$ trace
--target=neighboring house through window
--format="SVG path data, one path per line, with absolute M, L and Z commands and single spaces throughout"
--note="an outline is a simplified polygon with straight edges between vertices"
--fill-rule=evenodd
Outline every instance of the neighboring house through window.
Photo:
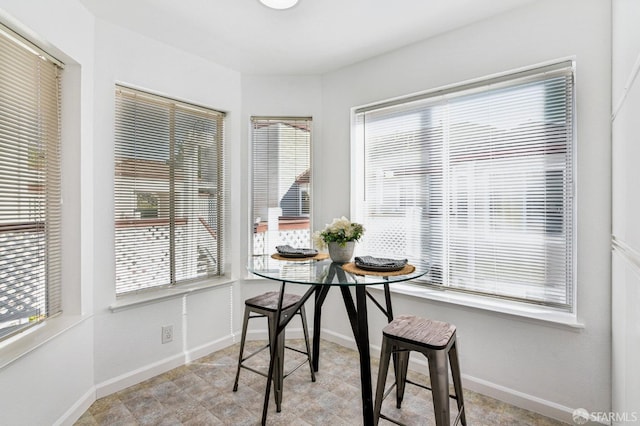
M 0 147 L 0 339 L 61 312 L 61 184 L 60 161 L 60 80 L 62 64 L 0 24 Z
M 256 255 L 273 253 L 277 245 L 290 245 L 294 247 L 311 247 L 310 233 L 311 181 L 311 117 L 252 117 L 252 201 L 253 239 L 252 254 Z
M 121 86 L 116 86 L 115 160 L 115 227 L 116 293 L 119 294 L 188 282 L 222 274 L 223 254 L 224 179 L 223 130 L 224 113 Z
M 366 253 L 428 260 L 432 269 L 423 283 L 441 288 L 543 305 L 568 311 L 574 309 L 574 206 L 573 202 L 574 174 L 574 119 L 573 64 L 569 61 L 357 109 L 354 114 L 357 217 L 367 229 L 361 246 Z

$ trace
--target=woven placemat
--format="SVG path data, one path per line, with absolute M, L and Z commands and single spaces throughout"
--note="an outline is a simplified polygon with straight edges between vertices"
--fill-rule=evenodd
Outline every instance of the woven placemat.
M 289 261 L 300 261 L 317 260 L 317 261 L 326 259 L 330 256 L 329 255 L 328 253 L 319 253 L 314 256 L 308 257 L 288 257 L 282 256 L 277 253 L 271 254 L 271 258 L 278 260 Z
M 358 275 L 386 276 L 390 276 L 403 275 L 409 274 L 415 271 L 415 266 L 410 264 L 406 264 L 402 269 L 395 271 L 373 271 L 362 269 L 357 267 L 354 262 L 350 262 L 342 265 L 342 269 L 348 272 Z

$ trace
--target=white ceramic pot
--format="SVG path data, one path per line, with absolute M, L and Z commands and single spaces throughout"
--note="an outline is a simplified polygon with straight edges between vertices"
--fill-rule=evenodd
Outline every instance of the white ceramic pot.
M 328 245 L 329 254 L 332 261 L 335 262 L 342 263 L 349 262 L 352 258 L 355 246 L 355 241 L 349 241 L 343 246 L 336 242 L 329 242 Z

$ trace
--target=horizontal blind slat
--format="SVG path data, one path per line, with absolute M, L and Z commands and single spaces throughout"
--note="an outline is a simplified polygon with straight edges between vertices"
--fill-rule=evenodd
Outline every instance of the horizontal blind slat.
M 118 294 L 177 284 L 209 276 L 222 274 L 224 262 L 222 239 L 222 230 L 227 196 L 224 183 L 223 126 L 224 113 L 117 85 L 116 90 L 115 159 L 115 181 L 114 190 L 116 257 L 116 290 Z
M 268 254 L 275 251 L 275 246 L 287 244 L 299 247 L 311 247 L 311 234 L 310 207 L 312 202 L 311 185 L 312 176 L 311 165 L 312 119 L 308 117 L 251 117 L 252 199 L 251 204 L 253 224 L 253 246 L 250 250 L 252 254 Z M 277 229 L 272 229 L 267 232 L 269 226 L 276 222 Z
M 0 253 L 0 339 L 61 311 L 61 239 L 60 114 L 60 68 L 38 50 L 8 30 L 0 27 L 0 73 L 3 81 L 0 92 Z
M 437 91 L 357 110 L 355 116 L 355 134 L 363 149 L 364 181 L 363 219 L 367 232 L 362 243 L 368 254 L 399 255 L 429 260 L 433 265 L 428 281 L 444 286 L 571 309 L 572 297 L 572 211 L 573 75 L 570 63 L 514 75 L 442 92 Z

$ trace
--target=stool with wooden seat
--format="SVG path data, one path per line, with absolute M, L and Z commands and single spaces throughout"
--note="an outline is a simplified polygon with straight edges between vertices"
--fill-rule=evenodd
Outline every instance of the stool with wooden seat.
M 267 373 L 255 369 L 244 364 L 244 362 L 271 346 L 276 332 L 276 320 L 278 301 L 281 293 L 273 291 L 246 300 L 237 371 L 233 391 L 237 391 L 241 367 L 266 377 Z M 284 345 L 284 329 L 276 343 L 276 359 L 273 376 L 274 394 L 277 412 L 281 412 L 282 392 L 283 380 L 305 363 L 309 364 L 311 379 L 315 383 L 315 375 L 312 365 L 308 331 L 304 304 L 294 311 L 296 303 L 300 300 L 300 296 L 285 293 L 283 297 L 281 314 L 283 318 L 296 314 L 301 316 L 306 352 L 289 346 Z M 248 355 L 244 357 L 244 349 L 249 319 L 261 318 L 266 317 L 268 321 L 269 343 Z M 288 372 L 284 373 L 284 354 L 285 348 L 305 355 L 306 359 Z
M 396 318 L 383 329 L 383 336 L 374 410 L 374 424 L 378 424 L 380 417 L 397 424 L 403 424 L 380 413 L 383 399 L 396 387 L 396 408 L 401 408 L 406 382 L 432 391 L 435 419 L 437 426 L 450 426 L 450 420 L 449 397 L 457 400 L 458 414 L 453 424 L 466 424 L 461 378 L 456 346 L 456 327 L 449 323 L 421 318 L 414 316 L 404 315 Z M 431 388 L 406 379 L 410 351 L 416 351 L 425 355 L 428 360 Z M 386 381 L 390 359 L 393 353 L 396 360 L 396 376 L 394 385 L 385 392 Z M 450 363 L 455 395 L 449 395 L 449 382 L 448 367 Z

